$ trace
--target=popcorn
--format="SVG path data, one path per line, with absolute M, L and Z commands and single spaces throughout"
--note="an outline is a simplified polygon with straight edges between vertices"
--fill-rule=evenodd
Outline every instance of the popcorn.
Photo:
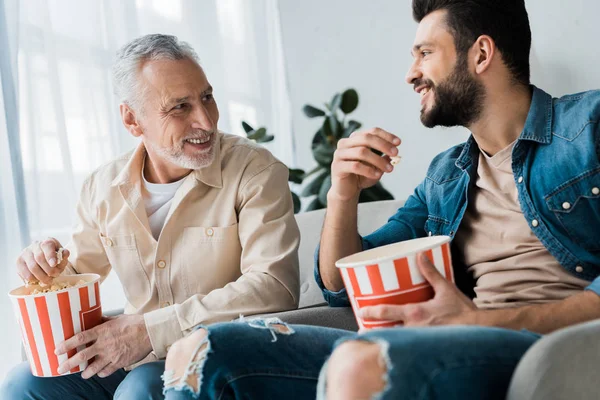
M 390 160 L 391 165 L 396 165 L 400 163 L 402 157 L 400 156 L 394 156 L 396 157 L 391 157 Z
M 56 253 L 57 253 L 57 262 L 55 266 L 57 266 L 62 263 L 63 259 L 63 253 L 64 249 L 63 248 L 59 248 Z
M 85 285 L 87 281 L 80 280 L 73 284 L 65 282 L 54 282 L 50 285 L 42 286 L 41 282 L 39 282 L 32 284 L 32 282 L 28 282 L 25 287 L 31 288 L 30 295 L 34 295 L 54 292 L 74 287 Z

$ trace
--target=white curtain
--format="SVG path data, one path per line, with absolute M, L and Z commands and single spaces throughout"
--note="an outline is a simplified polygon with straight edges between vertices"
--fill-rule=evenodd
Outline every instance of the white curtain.
M 118 112 L 118 104 L 112 90 L 110 70 L 116 50 L 131 39 L 147 33 L 173 34 L 188 42 L 196 49 L 213 88 L 221 112 L 220 129 L 242 135 L 241 120 L 257 125 L 265 125 L 276 134 L 276 140 L 268 145 L 271 151 L 286 163 L 294 165 L 289 102 L 281 41 L 277 0 L 76 0 L 0 0 L 0 70 L 2 78 L 0 96 L 0 282 L 0 315 L 4 326 L 0 338 L 3 356 L 0 360 L 0 381 L 12 366 L 20 360 L 19 335 L 6 292 L 20 283 L 14 272 L 14 261 L 23 247 L 33 240 L 52 236 L 66 242 L 73 223 L 74 210 L 82 181 L 95 168 L 135 146 L 136 142 L 122 127 Z M 104 309 L 122 307 L 122 297 L 110 295 L 103 298 Z M 115 277 L 110 277 L 105 286 L 112 290 L 119 287 Z

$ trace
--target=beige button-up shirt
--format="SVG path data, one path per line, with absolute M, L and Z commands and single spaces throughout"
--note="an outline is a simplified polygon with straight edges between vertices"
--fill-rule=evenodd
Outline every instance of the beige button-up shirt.
M 146 151 L 142 144 L 133 152 L 99 168 L 84 183 L 77 211 L 78 221 L 68 248 L 72 252 L 66 274 L 96 273 L 105 278 L 113 268 L 122 283 L 127 300 L 125 314 L 143 313 L 153 349 L 149 359 L 164 358 L 170 345 L 190 332 L 197 325 L 231 320 L 239 316 L 297 308 L 299 293 L 298 258 L 299 232 L 293 213 L 293 206 L 287 180 L 288 169 L 265 149 L 243 138 L 220 133 L 216 143 L 215 160 L 210 166 L 190 173 L 176 193 L 158 241 L 154 239 L 149 226 L 142 195 L 142 166 Z

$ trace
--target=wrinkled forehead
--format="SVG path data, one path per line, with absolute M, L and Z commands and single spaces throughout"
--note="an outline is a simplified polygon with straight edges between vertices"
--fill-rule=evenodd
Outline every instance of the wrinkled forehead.
M 212 89 L 210 84 L 202 68 L 193 60 L 184 59 L 182 60 L 161 60 L 149 61 L 142 67 L 141 74 L 141 80 L 144 86 L 144 91 L 152 96 L 158 96 L 164 101 L 174 98 L 182 98 L 188 96 L 195 96 L 208 90 Z

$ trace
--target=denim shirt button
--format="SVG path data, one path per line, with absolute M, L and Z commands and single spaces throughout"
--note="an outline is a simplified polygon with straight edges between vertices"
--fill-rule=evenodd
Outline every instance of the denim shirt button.
M 524 179 L 522 176 L 518 178 L 518 183 L 522 183 Z
M 577 273 L 582 273 L 584 269 L 582 266 L 577 266 L 575 269 Z
M 533 219 L 531 223 L 533 227 L 537 227 L 539 224 L 538 220 L 537 219 Z
M 592 190 L 592 194 L 595 195 L 596 195 L 600 194 L 600 188 L 596 187 L 595 186 Z
M 567 210 L 571 208 L 571 204 L 568 202 L 564 202 L 562 205 L 563 209 Z

